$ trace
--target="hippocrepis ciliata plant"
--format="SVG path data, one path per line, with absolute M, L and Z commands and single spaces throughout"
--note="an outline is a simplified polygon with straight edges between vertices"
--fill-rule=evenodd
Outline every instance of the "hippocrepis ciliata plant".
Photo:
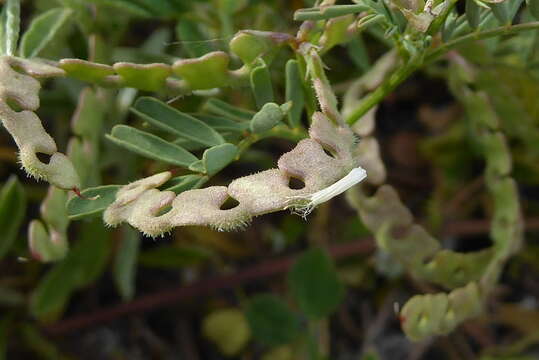
M 399 1 L 356 0 L 351 5 L 337 5 L 331 0 L 319 2 L 315 7 L 298 10 L 294 19 L 303 21 L 296 35 L 243 29 L 227 44 L 232 54 L 241 60 L 243 66 L 232 70 L 230 54 L 221 50 L 190 59 L 179 59 L 170 64 L 163 63 L 141 64 L 121 62 L 110 65 L 78 59 L 63 59 L 57 62 L 35 59 L 39 51 L 23 40 L 19 54 L 15 57 L 18 32 L 18 1 L 7 0 L 3 12 L 9 25 L 3 30 L 4 46 L 0 64 L 0 118 L 19 148 L 20 161 L 27 173 L 60 189 L 80 191 L 81 183 L 77 168 L 67 156 L 59 152 L 53 139 L 45 131 L 35 112 L 39 106 L 39 78 L 67 76 L 105 88 L 130 88 L 176 96 L 192 94 L 207 96 L 216 88 L 250 86 L 257 106 L 256 112 L 233 108 L 214 100 L 206 103 L 213 117 L 191 116 L 153 98 L 140 98 L 133 107 L 133 112 L 157 128 L 175 134 L 181 141 L 169 142 L 145 131 L 118 124 L 107 137 L 110 141 L 137 154 L 190 170 L 192 174 L 173 179 L 172 171 L 164 171 L 123 186 L 106 186 L 87 189 L 67 204 L 72 219 L 103 212 L 104 222 L 112 227 L 126 222 L 149 236 L 158 236 L 178 226 L 205 225 L 220 230 L 233 230 L 246 226 L 253 217 L 288 208 L 305 217 L 317 206 L 344 192 L 365 179 L 375 186 L 384 183 L 386 171 L 380 157 L 378 144 L 372 135 L 374 127 L 374 109 L 393 90 L 417 70 L 439 59 L 454 48 L 469 41 L 539 28 L 538 22 L 511 25 L 521 1 L 467 1 L 466 15 L 459 15 L 456 9 L 457 0 Z M 506 244 L 518 243 L 518 199 L 508 171 L 487 175 L 494 198 L 512 195 L 514 212 L 508 215 L 514 234 L 499 240 L 499 248 L 467 256 L 440 251 L 436 242 L 420 227 L 412 224 L 412 217 L 391 187 L 382 187 L 372 199 L 357 194 L 351 200 L 369 229 L 374 232 L 382 248 L 395 253 L 414 276 L 454 289 L 449 295 L 415 298 L 403 309 L 404 329 L 412 339 L 448 332 L 465 319 L 478 313 L 483 296 L 490 291 L 504 261 L 519 246 Z M 371 31 L 393 47 L 360 79 L 353 82 L 345 95 L 342 108 L 328 79 L 322 56 L 337 45 L 350 41 L 362 31 Z M 279 158 L 276 168 L 236 179 L 227 186 L 198 187 L 241 155 L 244 150 L 260 139 L 276 136 L 299 140 L 296 147 Z M 286 102 L 280 105 L 274 102 L 269 66 L 276 52 L 287 45 L 296 57 L 286 64 Z M 457 277 L 448 276 L 449 268 L 436 266 L 442 257 L 451 257 L 460 272 Z M 491 128 L 491 145 L 506 155 L 501 130 Z M 216 131 L 214 126 L 247 135 L 235 143 Z M 407 242 L 390 236 L 394 225 L 408 226 Z M 293 189 L 288 185 L 292 177 L 304 182 L 303 189 Z M 188 145 L 205 151 L 201 160 L 186 149 Z M 228 198 L 237 199 L 238 205 L 230 209 L 220 209 Z M 306 109 L 309 122 L 308 133 L 301 126 L 302 112 Z M 43 238 L 44 230 L 34 224 L 33 239 Z M 74 130 L 77 135 L 95 147 L 95 139 Z M 51 236 L 65 233 L 66 222 L 60 232 L 51 232 Z M 229 116 L 227 121 L 215 119 L 215 115 Z M 46 162 L 39 159 L 38 154 L 51 156 Z M 406 256 L 413 249 L 420 249 L 412 256 Z M 496 161 L 486 155 L 489 165 Z

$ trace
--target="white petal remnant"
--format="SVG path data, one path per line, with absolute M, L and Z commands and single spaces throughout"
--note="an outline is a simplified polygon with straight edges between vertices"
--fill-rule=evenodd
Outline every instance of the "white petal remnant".
M 366 178 L 367 174 L 363 168 L 358 167 L 351 170 L 350 173 L 335 183 L 315 193 L 305 196 L 297 196 L 291 197 L 288 201 L 289 205 L 285 208 L 292 208 L 294 213 L 296 213 L 304 217 L 311 213 L 314 208 L 323 203 L 341 194 Z
M 355 137 L 347 125 L 335 126 L 323 113 L 315 113 L 309 133 L 312 138 L 301 140 L 293 150 L 281 156 L 278 162 L 278 169 L 272 169 L 234 180 L 228 187 L 217 186 L 187 191 L 177 195 L 169 191 L 160 191 L 156 188 L 165 183 L 172 175 L 168 172 L 154 175 L 125 186 L 118 191 L 115 202 L 105 210 L 104 219 L 107 224 L 114 226 L 125 221 L 150 236 L 158 236 L 178 226 L 195 225 L 210 226 L 221 231 L 232 230 L 244 227 L 253 217 L 289 208 L 296 208 L 309 201 L 311 209 L 317 205 L 334 197 L 365 178 L 366 174 L 355 155 Z M 291 178 L 301 179 L 305 186 L 300 189 L 292 189 L 289 184 Z M 229 197 L 238 201 L 238 205 L 230 209 L 220 209 Z M 326 154 L 323 147 L 331 149 L 332 156 Z M 168 209 L 166 213 L 160 214 L 163 209 Z
M 30 175 L 38 179 L 43 179 L 56 186 L 66 190 L 80 187 L 79 178 L 70 160 L 63 154 L 58 152 L 54 140 L 47 134 L 35 112 L 39 106 L 39 98 L 40 82 L 34 78 L 42 78 L 64 75 L 63 70 L 37 62 L 3 55 L 0 59 L 0 118 L 4 126 L 13 137 L 20 151 L 20 160 L 23 167 Z M 46 163 L 38 158 L 37 154 L 44 154 L 51 157 Z

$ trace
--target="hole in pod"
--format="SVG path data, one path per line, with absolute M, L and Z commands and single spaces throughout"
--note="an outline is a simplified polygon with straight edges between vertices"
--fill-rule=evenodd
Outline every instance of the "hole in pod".
M 39 161 L 45 164 L 49 164 L 52 155 L 47 154 L 39 152 L 37 152 L 36 155 Z
M 227 210 L 235 208 L 239 205 L 239 202 L 235 199 L 229 196 L 221 205 L 220 208 L 220 210 Z
M 297 190 L 303 189 L 305 186 L 305 182 L 302 180 L 298 178 L 294 177 L 291 177 L 290 176 L 288 185 L 290 189 Z
M 336 151 L 332 148 L 326 145 L 322 144 L 322 146 L 324 153 L 328 156 L 332 158 L 336 158 Z

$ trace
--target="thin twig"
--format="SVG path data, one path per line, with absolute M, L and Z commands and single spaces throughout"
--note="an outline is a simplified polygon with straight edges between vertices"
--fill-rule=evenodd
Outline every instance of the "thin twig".
M 194 284 L 161 291 L 154 294 L 144 296 L 131 302 L 101 309 L 94 311 L 90 314 L 84 314 L 72 317 L 47 326 L 43 329 L 50 335 L 60 335 L 108 322 L 128 314 L 146 312 L 162 307 L 174 304 L 186 299 L 214 292 L 220 289 L 230 288 L 286 272 L 295 260 L 295 256 L 287 256 L 282 258 L 274 259 L 233 274 L 210 278 Z M 373 239 L 369 237 L 360 240 L 331 247 L 329 251 L 334 258 L 340 258 L 353 255 L 371 253 L 375 247 Z
M 131 302 L 96 310 L 89 314 L 78 315 L 47 326 L 43 329 L 50 335 L 62 335 L 78 330 L 109 322 L 129 314 L 146 312 L 174 304 L 186 299 L 211 293 L 221 289 L 231 288 L 268 277 L 278 275 L 286 272 L 294 261 L 296 256 L 292 255 L 267 261 L 230 275 L 219 276 L 204 280 L 194 284 L 161 291 L 154 294 L 144 296 Z M 373 237 L 367 237 L 348 243 L 335 245 L 329 248 L 330 254 L 336 259 L 359 254 L 370 254 L 375 248 Z M 481 234 L 488 233 L 491 223 L 487 220 L 471 220 L 469 221 L 460 221 L 449 224 L 444 228 L 443 235 L 451 235 L 455 236 Z M 526 219 L 526 230 L 539 230 L 539 218 Z

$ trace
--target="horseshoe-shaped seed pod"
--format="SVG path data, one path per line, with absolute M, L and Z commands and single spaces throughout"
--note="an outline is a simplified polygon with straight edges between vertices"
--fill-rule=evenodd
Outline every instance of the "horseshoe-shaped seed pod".
M 80 180 L 70 160 L 63 154 L 57 151 L 57 147 L 54 141 L 43 127 L 40 120 L 34 112 L 38 109 L 40 83 L 34 78 L 43 78 L 63 75 L 65 73 L 60 69 L 45 64 L 3 55 L 0 59 L 0 118 L 4 126 L 12 136 L 20 150 L 19 154 L 20 162 L 28 174 L 38 179 L 43 179 L 62 189 L 68 190 L 80 187 Z M 48 163 L 38 159 L 38 154 L 44 154 L 50 156 Z M 20 69 L 23 73 L 15 70 Z
M 232 230 L 243 227 L 255 216 L 286 209 L 304 213 L 321 203 L 335 196 L 364 179 L 366 175 L 363 169 L 358 168 L 358 159 L 351 153 L 355 140 L 348 126 L 334 126 L 327 117 L 321 113 L 315 113 L 310 130 L 311 138 L 300 141 L 292 151 L 281 156 L 278 162 L 278 169 L 268 170 L 234 180 L 228 187 L 218 186 L 186 191 L 178 195 L 168 191 L 160 191 L 155 188 L 165 183 L 171 176 L 170 172 L 160 173 L 125 186 L 118 191 L 116 199 L 105 211 L 104 220 L 108 225 L 115 226 L 125 221 L 150 236 L 158 236 L 177 226 L 194 225 L 210 226 L 219 230 Z M 304 189 L 291 189 L 288 184 L 291 177 L 302 179 L 305 184 Z M 220 208 L 230 196 L 240 203 L 232 209 L 222 210 Z M 331 157 L 324 152 L 323 146 L 333 146 L 335 157 Z M 170 207 L 169 211 L 162 215 L 157 215 L 164 207 Z

